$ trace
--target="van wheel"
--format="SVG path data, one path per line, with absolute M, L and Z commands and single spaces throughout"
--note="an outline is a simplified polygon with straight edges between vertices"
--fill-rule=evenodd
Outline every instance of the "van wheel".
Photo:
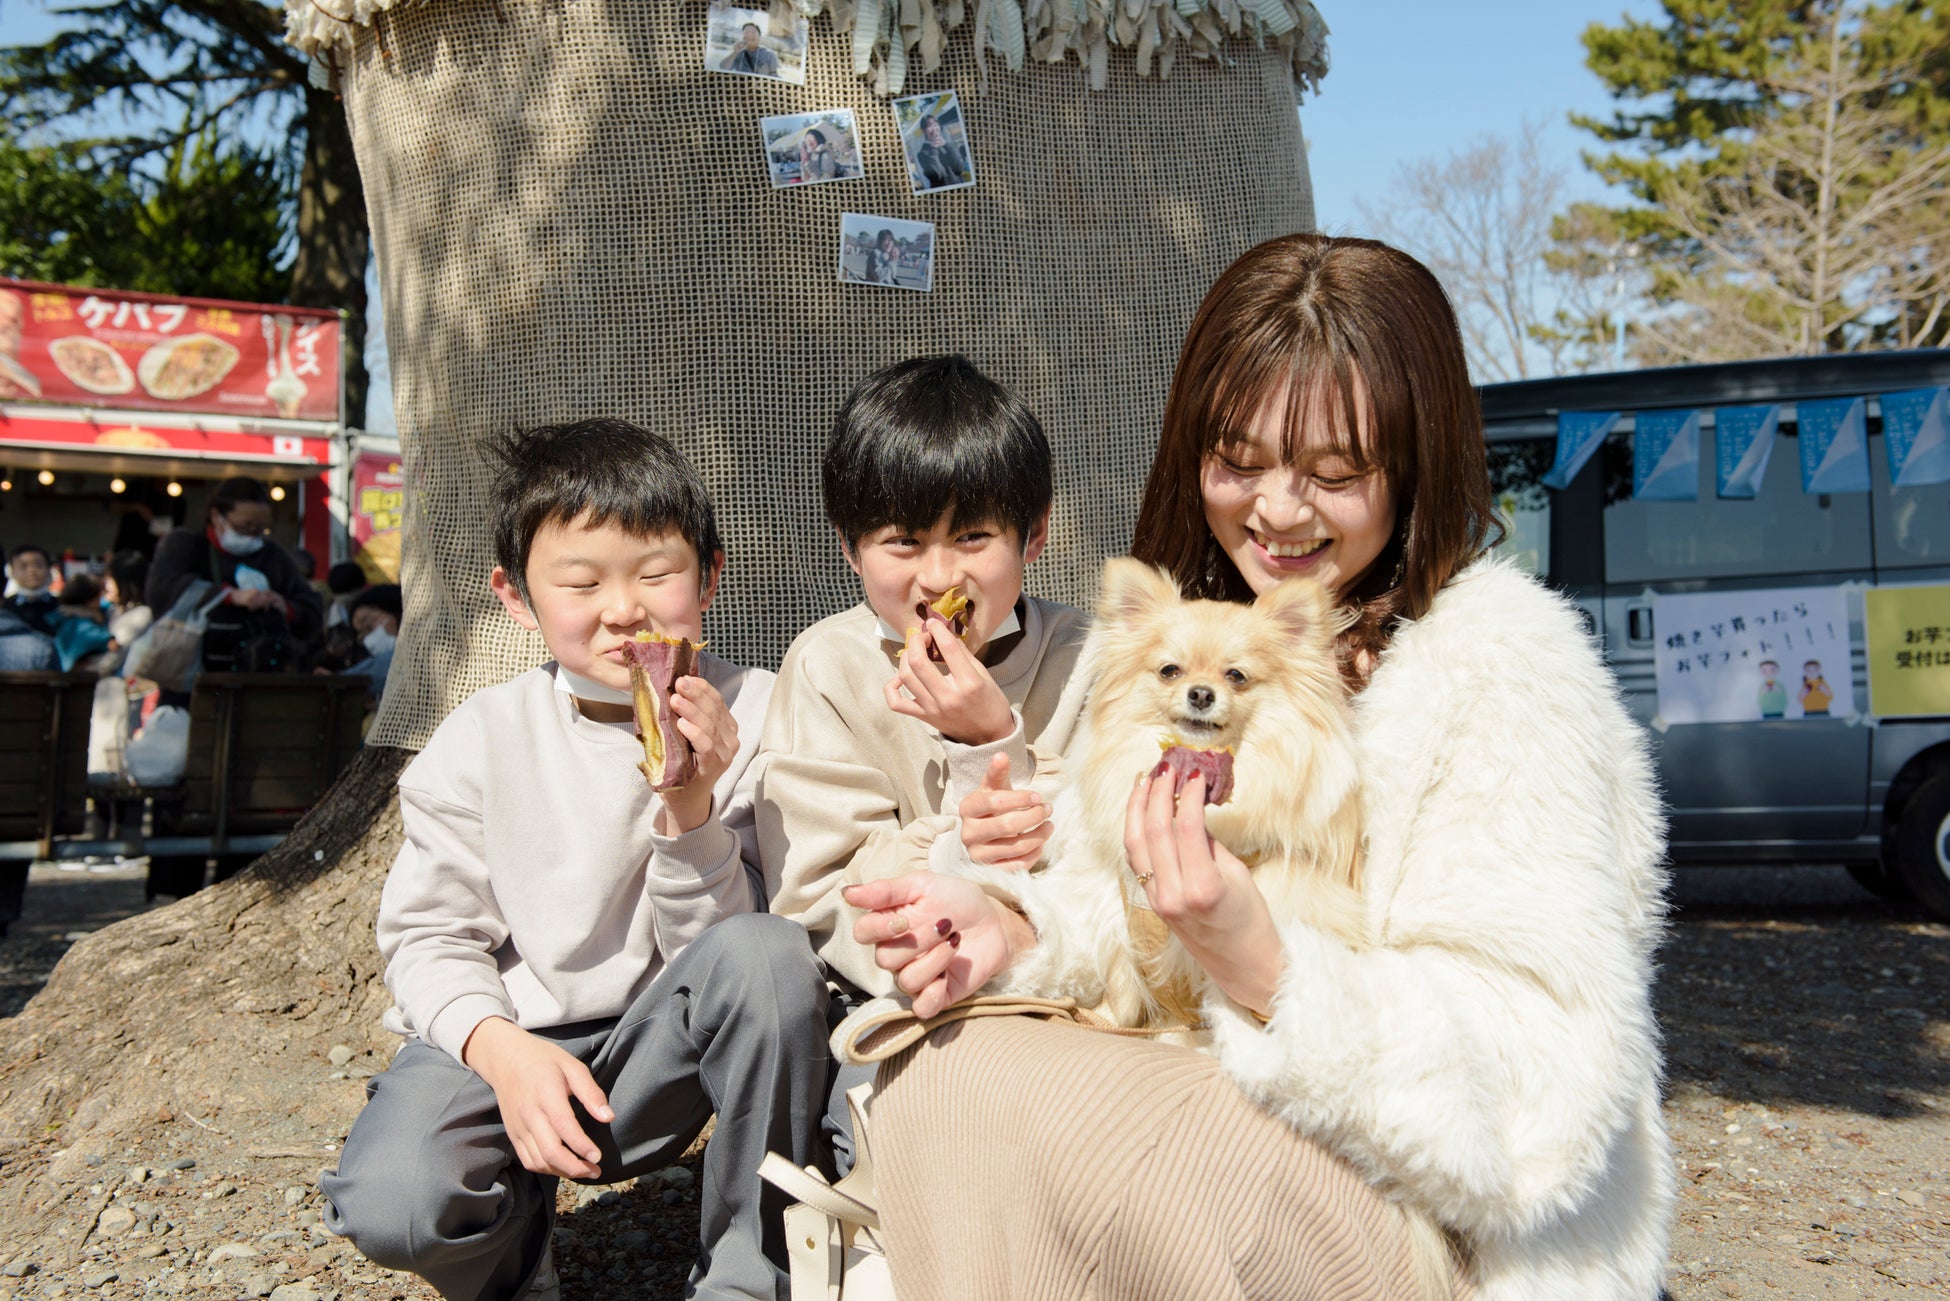
M 1937 920 L 1950 921 L 1950 770 L 1938 770 L 1916 787 L 1904 804 L 1893 836 L 1893 867 L 1896 875 L 1921 907 Z
M 1898 875 L 1887 865 L 1881 862 L 1864 862 L 1852 862 L 1845 866 L 1854 881 L 1880 898 L 1893 904 L 1910 905 L 1914 903 L 1913 898 Z

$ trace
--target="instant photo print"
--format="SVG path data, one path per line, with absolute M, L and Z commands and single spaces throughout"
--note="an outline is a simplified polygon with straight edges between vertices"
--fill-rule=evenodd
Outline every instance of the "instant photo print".
M 879 286 L 931 293 L 935 237 L 935 224 L 867 214 L 841 213 L 838 279 L 841 283 Z
M 806 79 L 805 57 L 808 26 L 805 17 L 796 15 L 791 26 L 784 34 L 774 34 L 767 9 L 737 7 L 718 0 L 708 10 L 704 59 L 704 66 L 707 71 L 754 77 L 803 85 Z
M 842 108 L 810 113 L 760 118 L 767 172 L 773 189 L 783 189 L 825 182 L 860 179 L 865 175 L 854 111 Z
M 892 106 L 905 157 L 912 191 L 918 194 L 974 186 L 976 179 L 972 154 L 957 93 L 953 90 L 895 100 Z

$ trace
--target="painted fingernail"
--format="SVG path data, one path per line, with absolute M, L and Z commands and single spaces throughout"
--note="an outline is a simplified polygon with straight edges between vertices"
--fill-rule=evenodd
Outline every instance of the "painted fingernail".
M 897 914 L 891 922 L 889 928 L 892 935 L 898 936 L 906 933 L 910 928 L 910 923 L 905 916 Z
M 943 936 L 948 936 L 953 929 L 952 920 L 945 918 L 941 918 L 934 924 L 938 935 Z
M 958 948 L 961 938 L 958 932 L 952 932 L 946 938 L 946 942 L 952 947 Z

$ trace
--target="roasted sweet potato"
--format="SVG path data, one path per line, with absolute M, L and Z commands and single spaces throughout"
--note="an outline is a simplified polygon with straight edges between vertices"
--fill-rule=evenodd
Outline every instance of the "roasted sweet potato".
M 962 593 L 960 586 L 949 589 L 933 602 L 916 602 L 915 612 L 924 627 L 930 619 L 946 623 L 956 638 L 965 638 L 972 618 L 972 601 Z M 943 654 L 930 640 L 926 647 L 929 660 L 943 663 Z
M 677 678 L 695 673 L 701 643 L 644 631 L 628 644 L 633 702 L 639 736 L 644 745 L 645 761 L 639 765 L 655 791 L 683 788 L 697 777 L 698 767 L 690 742 L 676 726 L 677 717 L 671 707 L 671 692 Z
M 1205 749 L 1164 742 L 1163 755 L 1150 774 L 1154 778 L 1168 773 L 1173 777 L 1175 795 L 1181 792 L 1194 773 L 1202 773 L 1206 780 L 1205 803 L 1209 805 L 1224 804 L 1232 796 L 1234 752 L 1229 749 Z

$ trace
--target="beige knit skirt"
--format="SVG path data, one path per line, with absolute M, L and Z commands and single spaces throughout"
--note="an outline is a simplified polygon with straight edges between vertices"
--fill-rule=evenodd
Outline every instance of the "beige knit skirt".
M 884 1235 L 899 1301 L 1002 1298 L 1200 1299 L 1277 1298 L 1287 1301 L 1412 1301 L 1416 1296 L 1406 1220 L 1344 1161 L 1257 1107 L 1220 1073 L 1216 1061 L 1193 1050 L 1019 1017 L 1000 1017 L 954 1023 L 883 1065 L 869 1116 Z M 1458 1276 L 1453 1296 L 1467 1296 L 1467 1284 Z

